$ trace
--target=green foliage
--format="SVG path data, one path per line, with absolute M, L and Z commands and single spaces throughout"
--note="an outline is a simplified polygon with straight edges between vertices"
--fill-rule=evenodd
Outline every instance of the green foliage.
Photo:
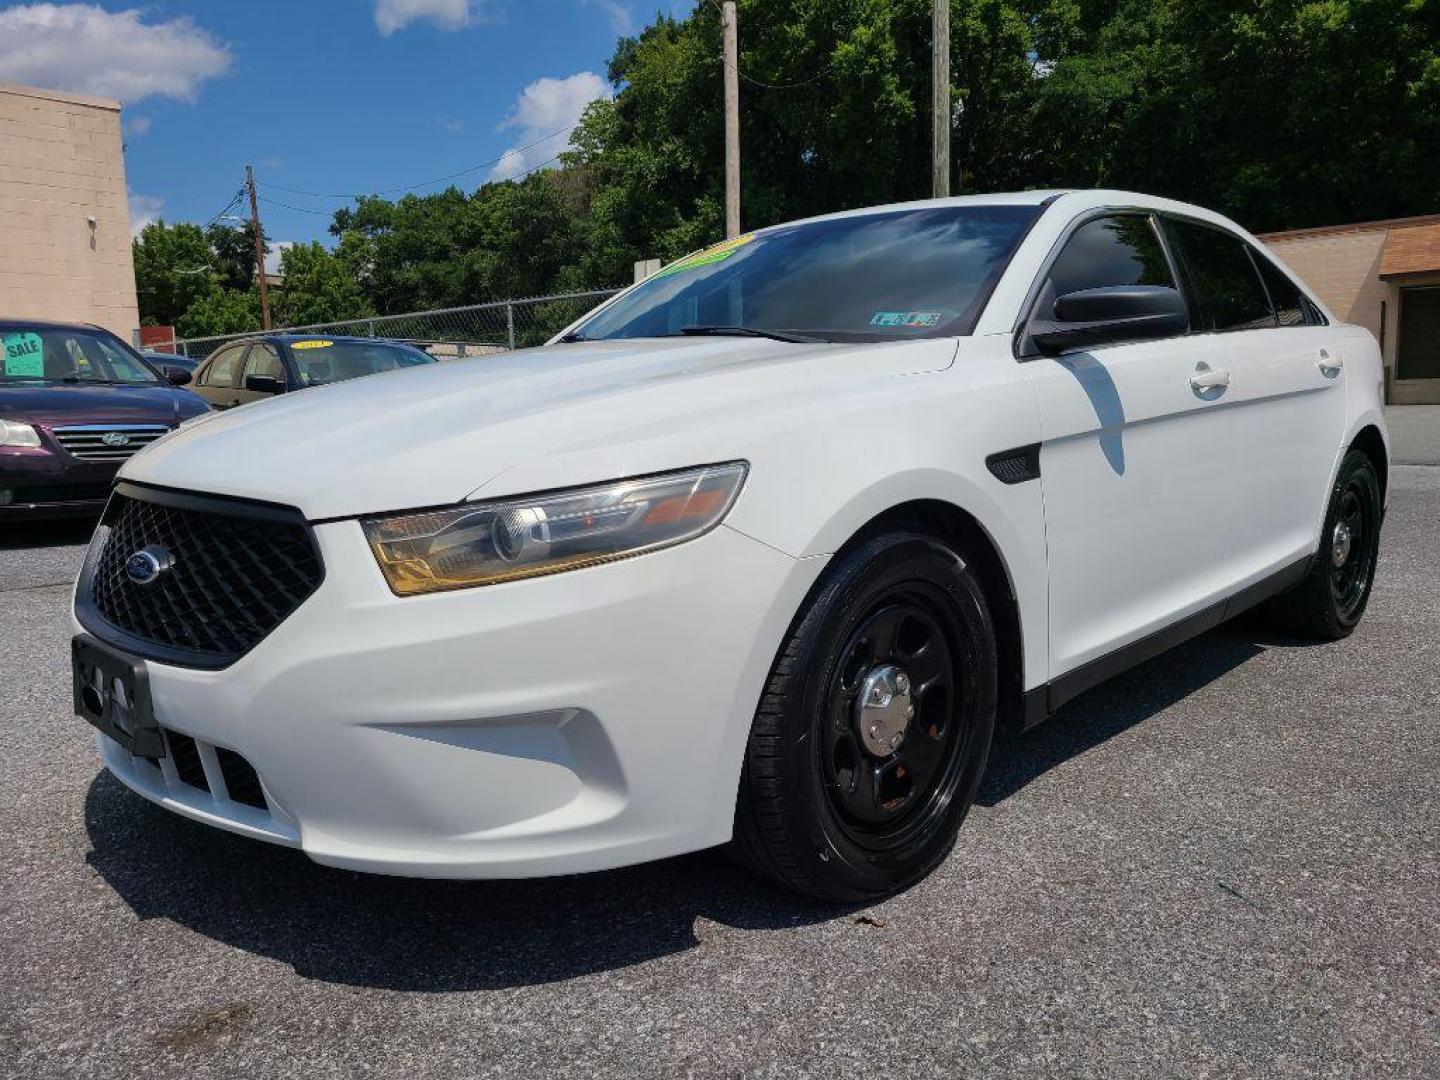
M 260 326 L 260 306 L 258 293 L 254 288 L 242 291 L 216 287 L 190 304 L 174 323 L 178 338 L 204 337 L 253 331 Z
M 1440 2 L 1425 0 L 951 0 L 953 188 L 960 192 L 1060 186 L 1127 187 L 1219 208 L 1256 231 L 1440 211 Z M 624 283 L 636 258 L 672 259 L 722 237 L 724 160 L 718 6 L 700 2 L 686 19 L 663 15 L 617 45 L 608 70 L 617 95 L 589 106 L 559 167 L 521 179 L 398 199 L 362 198 L 332 219 L 333 252 L 314 244 L 286 252 L 284 286 L 273 291 L 277 323 L 325 321 L 351 314 L 387 314 Z M 929 196 L 931 0 L 740 0 L 743 218 L 747 228 L 860 206 Z M 249 231 L 154 223 L 135 242 L 144 321 L 227 327 L 253 309 Z
M 356 280 L 344 261 L 317 242 L 286 247 L 281 258 L 282 286 L 271 291 L 272 321 L 276 326 L 297 326 L 363 317 L 373 313 Z

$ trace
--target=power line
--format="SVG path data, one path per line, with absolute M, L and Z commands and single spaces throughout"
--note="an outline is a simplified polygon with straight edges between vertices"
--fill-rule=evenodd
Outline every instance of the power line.
M 339 210 L 321 210 L 297 206 L 274 199 L 263 194 L 257 196 L 260 201 L 288 210 L 320 216 L 332 217 Z M 559 160 L 567 151 L 563 151 L 550 158 L 536 164 L 511 177 L 506 177 L 508 181 L 520 180 Z
M 357 200 L 368 195 L 383 195 L 412 190 L 452 180 L 498 164 L 512 154 L 519 154 L 573 130 L 580 124 L 580 119 L 570 124 L 521 147 L 510 149 L 498 157 L 477 164 L 455 173 L 429 180 L 362 193 L 314 192 L 272 183 L 265 185 L 273 189 L 309 197 Z
M 773 83 L 758 79 L 750 75 L 739 67 L 738 60 L 735 66 L 737 75 L 741 80 L 761 88 L 775 90 L 786 90 L 810 85 L 831 74 L 835 69 L 837 63 L 833 60 L 829 61 L 819 72 L 807 78 L 785 83 Z M 724 16 L 715 0 L 706 0 L 715 11 Z
M 245 187 L 240 187 L 225 206 L 208 220 L 202 228 L 207 229 L 213 224 L 230 211 L 243 197 L 245 193 Z

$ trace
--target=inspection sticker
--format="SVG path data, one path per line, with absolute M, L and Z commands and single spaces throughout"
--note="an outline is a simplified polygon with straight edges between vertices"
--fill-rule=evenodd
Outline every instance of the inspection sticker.
M 939 324 L 943 313 L 931 311 L 875 311 L 870 321 L 870 326 L 883 327 L 932 327 Z
M 676 261 L 658 272 L 652 277 L 662 277 L 722 261 L 732 255 L 737 250 L 753 241 L 755 234 L 746 234 L 735 238 L 719 243 Z
M 309 340 L 294 342 L 291 344 L 291 348 L 295 350 L 316 349 L 332 347 L 335 343 L 330 340 Z
M 44 377 L 43 344 L 38 334 L 24 332 L 3 335 L 4 361 L 4 375 L 20 377 Z

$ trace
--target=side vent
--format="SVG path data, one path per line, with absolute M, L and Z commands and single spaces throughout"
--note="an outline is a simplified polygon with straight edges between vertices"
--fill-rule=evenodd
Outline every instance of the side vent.
M 988 455 L 986 461 L 987 468 L 999 480 L 1009 486 L 1036 479 L 1040 476 L 1040 443 L 1025 446 Z

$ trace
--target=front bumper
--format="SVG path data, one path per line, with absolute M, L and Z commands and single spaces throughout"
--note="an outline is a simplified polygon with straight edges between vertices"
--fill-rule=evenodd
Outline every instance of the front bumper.
M 118 468 L 118 463 L 78 461 L 48 448 L 0 448 L 0 520 L 33 520 L 68 517 L 98 516 L 104 505 Z
M 194 738 L 210 791 L 181 779 L 170 756 L 157 763 L 132 757 L 108 737 L 97 735 L 105 764 L 124 784 L 174 811 L 240 833 L 300 848 L 320 863 L 360 870 L 434 877 L 521 877 L 601 869 L 659 858 L 724 842 L 730 836 L 741 757 L 758 698 L 778 642 L 824 560 L 792 558 L 724 526 L 677 547 L 601 566 L 518 582 L 402 599 L 389 592 L 356 521 L 315 527 L 326 569 L 325 582 L 300 608 L 240 660 L 217 672 L 146 662 L 156 720 L 165 730 Z M 228 797 L 216 754 L 231 749 L 252 765 L 265 789 L 261 807 Z

